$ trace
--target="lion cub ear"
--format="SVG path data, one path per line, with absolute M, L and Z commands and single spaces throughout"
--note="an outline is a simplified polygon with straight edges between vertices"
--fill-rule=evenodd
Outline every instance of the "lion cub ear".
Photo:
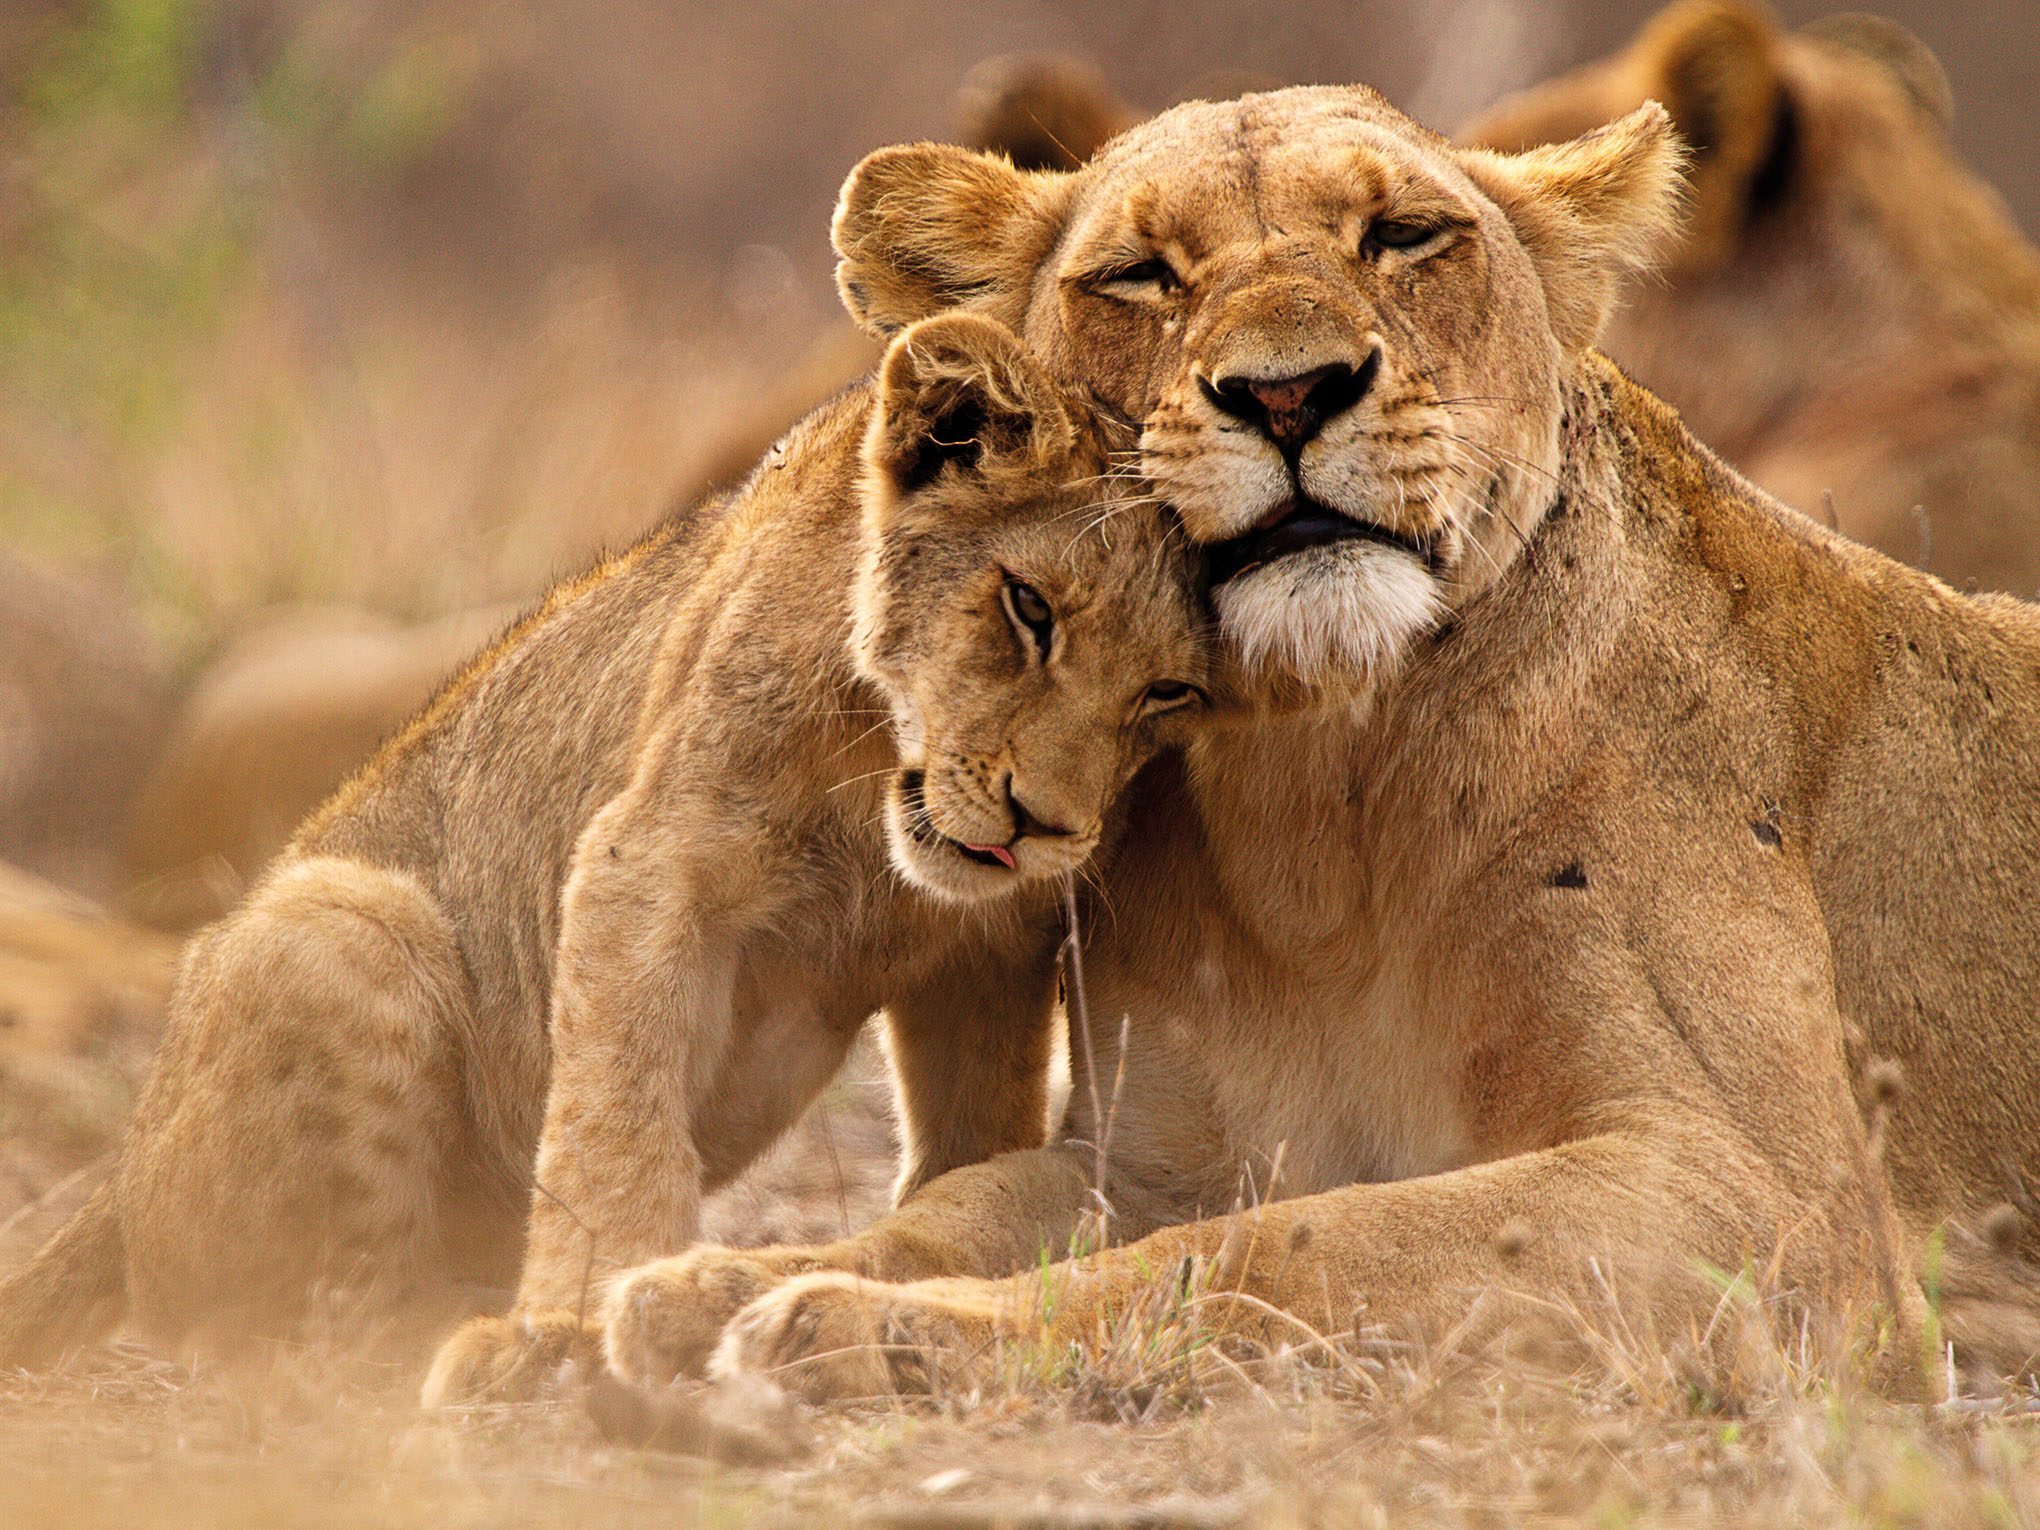
M 876 406 L 866 439 L 865 460 L 872 473 L 902 496 L 931 482 L 946 463 L 954 462 L 981 476 L 1002 467 L 1040 476 L 1059 476 L 1072 454 L 1077 431 L 1052 381 L 1006 326 L 976 314 L 950 313 L 912 325 L 891 344 L 878 373 Z
M 926 143 L 879 149 L 855 167 L 842 188 L 832 225 L 839 291 L 852 316 L 869 331 L 885 337 L 920 319 L 962 306 L 989 313 L 1019 327 L 1035 272 L 1059 232 L 1073 177 L 1057 172 L 1018 170 L 1002 158 L 948 145 Z
M 1510 155 L 1475 149 L 1458 152 L 1465 171 L 1505 212 L 1541 278 L 1554 334 L 1568 351 L 1587 347 L 1597 340 L 1624 274 L 1647 265 L 1676 224 L 1682 187 L 1683 152 L 1665 109 L 1654 100 L 1612 123 L 1573 140 Z

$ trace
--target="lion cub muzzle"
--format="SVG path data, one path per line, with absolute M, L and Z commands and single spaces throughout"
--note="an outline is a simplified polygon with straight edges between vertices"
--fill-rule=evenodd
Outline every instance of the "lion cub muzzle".
M 930 804 L 929 770 L 915 765 L 898 771 L 887 807 L 899 833 L 927 856 L 948 854 L 991 874 L 965 884 L 959 891 L 996 895 L 1008 889 L 1010 881 L 1004 874 L 1020 872 L 1031 879 L 1074 870 L 1095 850 L 1102 823 L 1095 818 L 1080 828 L 1049 821 L 1025 804 L 1015 789 L 1013 771 L 1005 770 L 991 783 L 977 778 L 972 761 L 941 772 L 948 788 L 940 807 Z M 1058 809 L 1075 818 L 1073 809 Z

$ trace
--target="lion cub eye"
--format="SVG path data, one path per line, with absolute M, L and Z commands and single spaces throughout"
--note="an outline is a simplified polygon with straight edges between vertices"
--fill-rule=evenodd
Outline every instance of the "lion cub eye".
M 1426 243 L 1440 231 L 1429 225 L 1412 221 L 1387 219 L 1374 221 L 1369 230 L 1369 237 L 1374 244 L 1388 249 L 1410 249 Z
M 1052 645 L 1054 632 L 1053 613 L 1048 603 L 1032 586 L 1021 580 L 1009 577 L 1001 588 L 1001 598 L 1008 617 L 1024 641 L 1031 641 L 1040 658 L 1047 659 Z

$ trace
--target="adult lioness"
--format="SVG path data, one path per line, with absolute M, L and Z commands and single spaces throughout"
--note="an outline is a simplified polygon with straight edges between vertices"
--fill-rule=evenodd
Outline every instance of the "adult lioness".
M 895 342 L 879 380 L 811 418 L 721 514 L 667 527 L 622 558 L 554 592 L 308 824 L 242 909 L 198 939 L 173 998 L 168 1038 L 109 1183 L 0 1294 L 0 1366 L 40 1361 L 122 1313 L 164 1340 L 292 1328 L 323 1285 L 365 1297 L 364 1317 L 462 1278 L 499 1284 L 523 1265 L 511 1320 L 477 1319 L 443 1351 L 428 1390 L 440 1400 L 514 1384 L 582 1341 L 581 1309 L 609 1269 L 687 1246 L 703 1191 L 731 1178 L 786 1128 L 836 1070 L 866 1017 L 886 1006 L 907 1140 L 901 1191 L 962 1163 L 1043 1141 L 1059 888 L 1094 852 L 1123 783 L 1201 707 L 1203 666 L 1193 562 L 1159 503 L 1110 474 L 1097 436 L 996 322 L 958 314 L 916 325 Z
M 1452 148 L 1363 89 L 1303 89 L 1175 109 L 1119 138 L 1076 174 L 1033 174 L 935 145 L 880 151 L 850 177 L 835 222 L 843 293 L 864 322 L 888 330 L 951 302 L 1002 315 L 1061 373 L 1146 425 L 1146 465 L 1219 565 L 1216 607 L 1269 708 L 1252 726 L 1201 738 L 1147 775 L 1087 953 L 1091 1010 L 1129 1025 L 1104 1187 L 1125 1242 L 1043 1280 L 1029 1266 L 1077 1226 L 1105 1135 L 1082 1062 L 1060 1142 L 945 1175 L 861 1235 L 825 1247 L 689 1253 L 612 1287 L 610 1363 L 648 1382 L 689 1365 L 772 1367 L 817 1396 L 915 1384 L 922 1341 L 965 1363 L 1001 1332 L 1080 1338 L 1120 1319 L 1186 1257 L 1205 1256 L 1246 1296 L 1224 1319 L 1257 1328 L 1283 1307 L 1318 1327 L 1458 1319 L 1483 1287 L 1594 1299 L 1602 1277 L 1639 1282 L 1627 1320 L 1684 1327 L 1719 1296 L 1693 1272 L 1756 1260 L 1807 1298 L 1867 1296 L 1916 1332 L 1919 1242 L 1938 1221 L 1981 1213 L 2040 1162 L 2040 610 L 2005 599 L 1970 599 L 1791 514 L 1745 484 L 1591 348 L 1623 266 L 1666 224 L 1679 152 L 1655 105 L 1576 142 L 1514 156 Z M 1895 1059 L 1910 1080 L 1875 1162 L 1852 1086 L 1867 1058 Z M 1275 1205 L 1227 1216 L 1244 1173 L 1264 1195 L 1279 1160 Z
M 1464 140 L 1508 150 L 1569 137 L 1656 98 L 1693 149 L 1691 210 L 1664 274 L 1627 292 L 1604 338 L 1608 351 L 1676 406 L 1696 433 L 1762 486 L 1809 515 L 1825 519 L 1828 494 L 1839 529 L 1951 581 L 2033 597 L 2040 589 L 2040 259 L 1993 192 L 1959 162 L 1949 144 L 1950 89 L 1931 53 L 1894 23 L 1852 15 L 1786 33 L 1767 10 L 1735 0 L 1685 0 L 1661 13 L 1627 51 L 1507 99 L 1465 129 Z

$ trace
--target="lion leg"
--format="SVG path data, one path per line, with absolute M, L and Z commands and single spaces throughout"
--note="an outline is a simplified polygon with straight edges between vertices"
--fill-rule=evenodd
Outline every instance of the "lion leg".
M 612 1285 L 604 1311 L 605 1349 L 613 1373 L 639 1385 L 661 1386 L 678 1375 L 702 1375 L 732 1317 L 791 1279 L 840 1273 L 863 1283 L 915 1281 L 948 1275 L 1004 1274 L 1037 1267 L 1044 1251 L 1066 1250 L 1088 1200 L 1092 1165 L 1088 1149 L 1054 1146 L 1006 1155 L 943 1175 L 922 1188 L 897 1210 L 851 1237 L 827 1245 L 739 1250 L 705 1246 L 627 1272 Z
M 144 1331 L 172 1343 L 233 1344 L 243 1337 L 299 1331 L 318 1305 L 349 1330 L 376 1326 L 411 1298 L 430 1295 L 464 1272 L 442 1238 L 444 1167 L 462 1142 L 458 1032 L 469 989 L 450 929 L 436 902 L 409 877 L 342 858 L 286 861 L 232 917 L 196 940 L 174 997 L 164 1051 L 137 1107 L 113 1182 L 127 1260 L 130 1315 Z
M 1678 1143 L 1613 1134 L 1411 1181 L 1355 1185 L 1177 1227 L 1051 1270 L 995 1279 L 946 1278 L 897 1284 L 815 1273 L 777 1286 L 731 1318 L 709 1364 L 712 1376 L 759 1370 L 815 1400 L 924 1389 L 935 1377 L 973 1374 L 1002 1341 L 1085 1345 L 1105 1342 L 1136 1308 L 1195 1304 L 1203 1331 L 1302 1346 L 1355 1328 L 1415 1326 L 1436 1333 L 1468 1319 L 1478 1298 L 1495 1324 L 1570 1302 L 1583 1323 L 1612 1302 L 1624 1330 L 1670 1337 L 1704 1329 L 1721 1293 L 1695 1261 L 1728 1271 L 1773 1262 L 1787 1285 L 1803 1294 L 1898 1294 L 1896 1359 L 1916 1361 L 1921 1319 L 1917 1289 L 1878 1280 L 1871 1243 L 1803 1204 L 1785 1226 L 1761 1209 L 1789 1204 L 1760 1163 L 1701 1131 Z
M 829 1245 L 736 1249 L 707 1246 L 648 1264 L 619 1278 L 604 1312 L 605 1348 L 614 1374 L 640 1385 L 661 1386 L 680 1375 L 701 1375 L 729 1317 L 785 1279 L 815 1271 L 848 1271 L 878 1279 L 910 1279 L 949 1271 L 1015 1267 L 1034 1257 L 1043 1243 L 1030 1240 L 1026 1249 L 980 1246 L 996 1215 L 982 1200 L 981 1176 L 950 1172 L 1012 1153 L 1016 1164 L 1033 1163 L 1046 1131 L 1047 1075 L 1053 1038 L 1053 949 L 1037 938 L 1018 960 L 979 953 L 976 961 L 1001 963 L 999 972 L 945 971 L 921 991 L 896 998 L 887 1008 L 888 1039 L 902 1126 L 904 1164 L 895 1192 L 896 1206 L 925 1194 L 929 1203 L 900 1210 L 859 1235 Z M 1059 1248 L 1067 1244 L 1070 1204 L 1079 1193 L 1059 1156 L 1045 1159 L 1046 1177 L 1012 1169 L 1011 1184 L 1040 1202 L 1035 1231 Z M 984 996 L 979 1007 L 960 1016 L 954 998 L 960 991 Z
M 1019 953 L 973 951 L 918 991 L 897 996 L 887 1006 L 885 1020 L 902 1137 L 902 1164 L 893 1195 L 896 1207 L 938 1176 L 1003 1154 L 1040 1148 L 1047 1137 L 1048 1078 L 1055 1033 L 1055 933 L 1028 933 Z M 972 1003 L 958 1004 L 958 995 L 969 995 Z
M 655 758 L 639 782 L 595 816 L 582 838 L 565 891 L 551 1015 L 552 1075 L 537 1153 L 522 1274 L 508 1315 L 474 1319 L 445 1341 L 432 1363 L 422 1393 L 426 1407 L 524 1396 L 554 1368 L 545 1357 L 582 1359 L 599 1369 L 600 1330 L 595 1320 L 613 1274 L 686 1247 L 697 1234 L 701 1197 L 711 1176 L 699 1143 L 714 1126 L 717 1078 L 746 1040 L 735 1033 L 735 987 L 744 934 L 770 902 L 770 884 L 736 825 L 692 826 L 683 793 L 664 789 Z M 806 1098 L 745 1101 L 751 1114 L 788 1125 Z

